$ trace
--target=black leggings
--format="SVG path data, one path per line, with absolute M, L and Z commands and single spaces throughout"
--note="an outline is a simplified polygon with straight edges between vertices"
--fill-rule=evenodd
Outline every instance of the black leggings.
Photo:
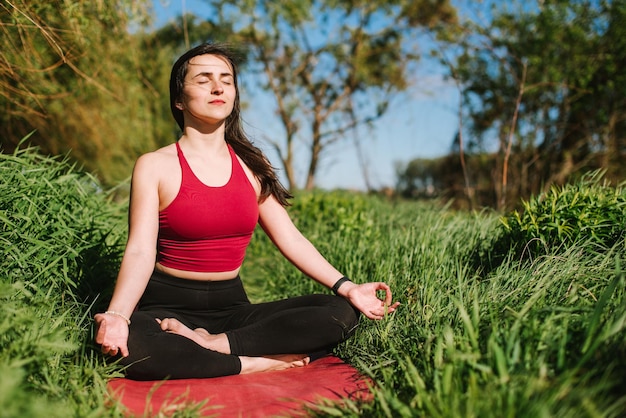
M 336 296 L 319 294 L 296 297 L 267 303 L 251 304 L 239 277 L 224 281 L 199 281 L 176 278 L 159 272 L 154 272 L 140 301 L 137 311 L 132 314 L 128 343 L 130 355 L 119 362 L 126 366 L 127 377 L 138 380 L 150 380 L 213 377 L 236 374 L 241 371 L 241 364 L 238 356 L 259 356 L 281 354 L 309 354 L 322 351 L 327 351 L 350 336 L 358 324 L 359 314 L 345 299 Z M 230 344 L 231 354 L 224 354 L 204 348 L 188 338 L 161 330 L 156 319 L 175 318 L 191 329 L 204 328 L 211 334 L 226 333 Z

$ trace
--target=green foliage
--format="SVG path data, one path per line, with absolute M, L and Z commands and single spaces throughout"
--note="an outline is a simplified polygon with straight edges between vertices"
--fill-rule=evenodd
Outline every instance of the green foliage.
M 0 10 L 0 48 L 3 52 L 3 59 L 0 63 L 0 106 L 7 110 L 0 114 L 1 152 L 11 152 L 18 147 L 19 139 L 35 130 L 28 141 L 46 154 L 65 155 L 84 166 L 105 184 L 114 185 L 129 177 L 134 160 L 141 154 L 171 141 L 175 134 L 175 124 L 169 113 L 167 83 L 174 53 L 170 44 L 145 41 L 146 37 L 139 30 L 148 18 L 149 0 L 123 0 L 91 2 L 87 1 L 59 1 L 52 3 L 45 0 L 17 0 L 1 5 Z M 131 34 L 128 27 L 134 27 L 137 33 Z M 180 37 L 175 45 L 183 43 Z
M 292 205 L 289 210 L 290 215 L 298 227 L 310 230 L 322 228 L 324 230 L 313 234 L 322 237 L 326 231 L 336 231 L 342 234 L 356 233 L 360 236 L 370 236 L 372 232 L 374 221 L 372 210 L 372 200 L 358 193 L 352 194 L 340 191 L 328 192 L 302 192 L 297 194 Z
M 626 62 L 626 4 L 623 0 L 578 1 L 520 1 L 476 3 L 475 7 L 484 11 L 491 6 L 486 15 L 490 18 L 477 21 L 468 20 L 458 27 L 444 29 L 459 34 L 449 45 L 452 51 L 460 51 L 453 65 L 446 60 L 451 75 L 460 86 L 463 99 L 462 109 L 465 127 L 465 148 L 494 153 L 496 161 L 492 169 L 475 172 L 470 170 L 470 184 L 488 183 L 497 198 L 489 200 L 480 197 L 479 204 L 495 206 L 493 202 L 515 202 L 541 192 L 553 184 L 562 185 L 581 172 L 603 168 L 609 181 L 617 182 L 623 180 L 626 174 L 623 164 L 626 134 L 626 85 L 624 72 L 617 69 Z M 462 184 L 461 173 L 457 171 L 456 185 Z M 506 161 L 506 179 L 503 169 Z
M 0 268 L 5 279 L 13 282 L 26 279 L 35 292 L 47 292 L 61 296 L 62 300 L 73 301 L 78 297 L 83 301 L 92 296 L 94 289 L 102 288 L 101 283 L 114 277 L 111 268 L 119 258 L 123 238 L 119 233 L 122 219 L 120 210 L 112 205 L 94 177 L 78 171 L 68 161 L 38 155 L 36 149 L 17 150 L 14 154 L 0 154 L 0 218 L 2 222 L 0 240 L 4 248 L 4 256 L 0 262 Z
M 305 232 L 307 238 L 333 263 L 340 263 L 344 256 L 336 250 L 349 243 L 362 241 L 366 247 L 368 242 L 375 241 L 383 232 L 378 225 L 381 207 L 387 208 L 383 201 L 360 194 L 339 191 L 331 192 L 316 191 L 310 192 L 301 191 L 297 193 L 292 206 L 288 208 L 289 214 L 298 228 Z M 302 281 L 302 274 L 282 257 L 266 235 L 260 229 L 254 235 L 247 253 L 247 260 L 242 275 L 249 278 L 250 287 L 254 289 L 255 299 L 271 299 L 278 295 L 289 296 L 323 290 L 320 285 L 310 280 Z M 354 263 L 358 263 L 363 254 L 354 254 Z M 351 268 L 346 268 L 345 273 L 350 276 L 355 271 Z M 299 284 L 295 287 L 286 277 Z
M 625 315 L 624 273 L 612 257 L 588 258 L 581 262 L 577 247 L 562 257 L 546 259 L 532 268 L 516 272 L 509 264 L 482 282 L 467 277 L 442 277 L 439 283 L 423 282 L 424 294 L 431 296 L 415 302 L 415 306 L 406 306 L 408 319 L 395 318 L 389 332 L 388 359 L 394 366 L 370 370 L 381 384 L 376 403 L 359 416 L 558 416 L 569 417 L 592 416 L 621 416 L 626 406 L 622 391 L 624 363 Z M 600 325 L 594 326 L 594 318 L 602 318 Z M 594 341 L 592 349 L 584 341 Z M 598 281 L 598 275 L 610 275 Z
M 43 157 L 34 149 L 23 149 L 11 154 L 0 154 L 0 240 L 3 250 L 0 259 L 0 385 L 0 409 L 6 417 L 31 416 L 65 417 L 69 415 L 85 416 L 94 411 L 103 410 L 104 384 L 101 375 L 107 370 L 88 348 L 91 344 L 89 304 L 93 304 L 101 291 L 111 287 L 114 280 L 114 270 L 119 262 L 125 229 L 124 214 L 120 206 L 112 203 L 92 176 L 78 171 L 65 160 Z M 87 396 L 87 388 L 94 391 Z
M 398 201 L 392 202 L 360 194 L 315 192 L 299 194 L 289 211 L 298 225 L 337 268 L 359 282 L 381 280 L 390 284 L 401 308 L 381 321 L 363 319 L 355 335 L 335 351 L 373 379 L 374 400 L 368 404 L 349 400 L 344 406 L 325 404 L 312 416 L 397 417 L 507 416 L 616 417 L 625 415 L 626 401 L 623 390 L 626 365 L 626 287 L 624 237 L 596 242 L 604 251 L 588 251 L 580 239 L 563 241 L 557 254 L 547 253 L 526 264 L 509 255 L 492 271 L 475 270 L 473 254 L 477 247 L 495 251 L 493 238 L 503 231 L 498 215 L 488 212 L 468 214 L 434 204 Z M 92 344 L 89 306 L 95 295 L 80 294 L 81 283 L 98 279 L 84 265 L 103 259 L 98 269 L 107 276 L 117 269 L 125 227 L 124 206 L 110 200 L 91 177 L 79 172 L 62 160 L 44 158 L 29 150 L 4 157 L 0 163 L 0 214 L 3 249 L 0 292 L 0 408 L 5 416 L 124 416 L 120 407 L 106 399 L 106 379 L 117 374 L 115 367 L 105 365 Z M 253 238 L 242 276 L 251 297 L 257 301 L 328 290 L 305 278 L 279 254 L 260 230 Z M 593 178 L 561 191 L 570 203 L 584 201 L 575 209 L 581 213 L 613 213 L 611 192 Z M 176 411 L 175 416 L 197 416 L 197 405 Z M 114 280 L 110 276 L 97 285 L 110 289 Z M 593 209 L 597 200 L 603 202 L 603 209 Z M 20 251 L 12 250 L 13 240 Z M 80 257 L 86 250 L 91 257 Z
M 626 279 L 622 269 L 625 243 L 623 238 L 601 252 L 586 252 L 577 240 L 562 246 L 560 254 L 544 256 L 531 265 L 523 265 L 510 256 L 502 260 L 498 268 L 487 273 L 474 269 L 473 253 L 478 246 L 495 252 L 493 237 L 498 235 L 502 225 L 497 214 L 486 212 L 470 215 L 423 203 L 385 202 L 373 197 L 319 193 L 298 195 L 291 213 L 304 231 L 333 263 L 357 282 L 383 280 L 391 285 L 396 299 L 403 303 L 397 313 L 380 322 L 363 320 L 355 336 L 337 349 L 337 353 L 375 379 L 375 401 L 368 404 L 349 402 L 343 407 L 325 405 L 317 416 L 413 417 L 490 416 L 591 416 L 618 417 L 626 410 L 626 401 L 621 390 L 626 362 Z M 276 252 L 268 250 L 269 244 L 262 235 L 255 235 L 248 257 L 244 282 L 252 286 L 258 299 L 267 300 L 282 296 L 328 291 L 305 279 Z M 358 228 L 340 232 L 335 221 L 343 208 L 363 225 L 362 236 Z M 578 186 L 582 194 L 597 194 L 595 182 L 585 181 Z
M 502 241 L 510 245 L 514 252 L 532 259 L 545 254 L 552 254 L 569 248 L 574 244 L 580 244 L 592 251 L 607 251 L 626 236 L 626 190 L 622 186 L 612 187 L 605 183 L 601 183 L 602 178 L 601 173 L 597 172 L 585 176 L 575 184 L 569 184 L 562 187 L 552 186 L 548 192 L 523 202 L 524 211 L 515 211 L 502 219 L 503 229 Z M 509 251 L 504 247 L 502 251 Z

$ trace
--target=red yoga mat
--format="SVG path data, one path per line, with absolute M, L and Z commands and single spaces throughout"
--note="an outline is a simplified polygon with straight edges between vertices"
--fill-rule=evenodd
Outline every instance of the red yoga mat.
M 326 356 L 304 367 L 276 371 L 203 379 L 186 379 L 163 381 L 137 381 L 121 378 L 112 379 L 108 384 L 108 389 L 112 397 L 120 401 L 132 416 L 147 417 L 161 413 L 165 415 L 185 405 L 194 404 L 205 401 L 201 408 L 202 416 L 252 418 L 278 416 L 306 416 L 307 407 L 314 409 L 316 403 L 322 403 L 324 399 L 334 402 L 341 402 L 347 399 L 364 402 L 372 400 L 374 395 L 370 392 L 371 381 L 362 375 L 352 366 L 333 356 Z

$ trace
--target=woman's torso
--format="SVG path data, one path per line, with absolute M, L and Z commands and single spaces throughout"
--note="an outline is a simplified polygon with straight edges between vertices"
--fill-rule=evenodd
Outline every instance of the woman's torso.
M 219 189 L 226 187 L 230 182 L 235 170 L 240 166 L 254 194 L 255 202 L 259 199 L 260 186 L 252 173 L 243 162 L 226 148 L 208 158 L 198 158 L 188 147 L 180 147 L 184 159 L 193 177 L 202 184 L 197 186 L 201 189 L 205 186 L 208 194 L 213 188 Z M 159 206 L 160 215 L 167 210 L 180 199 L 181 188 L 186 187 L 182 184 L 183 178 L 183 163 L 179 158 L 176 143 L 159 150 L 168 158 L 160 158 L 163 162 L 161 173 L 158 184 Z M 157 261 L 155 269 L 172 276 L 186 279 L 215 281 L 231 279 L 237 276 L 241 266 L 221 271 L 197 271 L 166 266 Z M 239 210 L 233 206 L 233 211 Z M 184 181 L 188 183 L 188 179 Z

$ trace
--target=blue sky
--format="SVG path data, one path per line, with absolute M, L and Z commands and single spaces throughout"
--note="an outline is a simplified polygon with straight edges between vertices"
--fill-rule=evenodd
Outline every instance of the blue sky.
M 388 112 L 379 120 L 371 131 L 360 130 L 360 146 L 366 163 L 371 185 L 376 188 L 395 185 L 395 161 L 407 162 L 415 158 L 429 158 L 443 155 L 448 152 L 458 125 L 458 93 L 454 85 L 443 80 L 439 69 L 422 62 L 413 76 L 415 83 L 407 92 L 394 98 Z M 353 135 L 349 134 L 346 140 L 333 146 L 323 157 L 316 179 L 317 186 L 328 189 L 341 188 L 364 190 L 366 186 L 357 156 Z M 263 138 L 281 134 L 279 122 L 274 116 L 272 106 L 261 102 L 263 96 L 255 93 L 245 97 L 246 92 L 242 90 L 242 98 L 250 104 L 243 114 L 247 131 L 258 146 L 264 150 L 274 165 L 280 167 L 278 158 Z M 206 15 L 208 8 L 203 0 L 154 0 L 155 26 L 161 26 L 181 14 L 183 10 L 201 17 Z M 301 186 L 306 172 L 306 164 L 301 164 L 302 170 L 296 170 Z

